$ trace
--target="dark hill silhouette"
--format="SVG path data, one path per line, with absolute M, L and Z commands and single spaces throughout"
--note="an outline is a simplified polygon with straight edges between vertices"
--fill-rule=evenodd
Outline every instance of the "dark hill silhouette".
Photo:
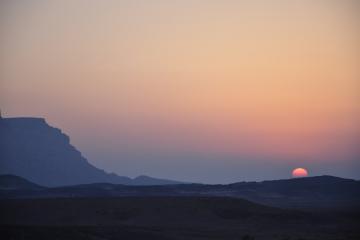
M 23 178 L 17 176 L 11 175 L 0 175 L 0 190 L 36 190 L 43 189 L 43 187 L 33 183 Z
M 175 184 L 179 182 L 162 179 L 157 179 L 149 177 L 141 177 L 134 179 L 107 173 L 100 169 L 95 167 L 89 163 L 75 147 L 71 145 L 69 137 L 56 128 L 49 126 L 43 118 L 0 118 L 0 174 L 14 174 L 25 178 L 35 183 L 46 186 L 56 186 L 103 182 L 121 184 L 142 184 L 146 185 L 153 184 Z
M 276 207 L 308 209 L 324 209 L 329 208 L 348 209 L 360 207 L 360 181 L 329 176 L 318 176 L 314 177 L 257 182 L 245 182 L 223 185 L 188 184 L 170 185 L 134 186 L 105 183 L 98 183 L 49 188 L 45 188 L 39 191 L 26 191 L 10 190 L 11 188 L 0 190 L 0 198 L 73 198 L 120 197 L 139 196 L 143 197 L 156 196 L 171 196 L 186 197 L 193 196 L 224 197 L 243 198 L 254 202 Z M 2 181 L 0 176 L 0 185 L 6 187 Z M 6 182 L 11 185 L 12 183 L 8 181 Z
M 355 204 L 358 208 L 360 200 L 360 182 L 352 179 L 347 179 L 326 175 L 324 176 L 319 176 L 281 180 L 265 181 L 257 183 L 235 183 L 228 186 L 232 189 L 236 189 L 237 195 L 244 195 L 248 196 L 247 199 L 257 202 L 279 206 L 302 208 L 302 207 L 317 208 L 322 208 L 339 206 L 352 208 Z

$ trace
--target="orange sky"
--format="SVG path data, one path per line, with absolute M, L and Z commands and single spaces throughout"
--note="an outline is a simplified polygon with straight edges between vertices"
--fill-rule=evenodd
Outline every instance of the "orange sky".
M 360 94 L 359 83 L 360 33 L 359 4 L 354 1 L 318 0 L 288 1 L 282 0 L 264 1 L 111 1 L 43 1 L 39 0 L 21 1 L 0 2 L 1 65 L 0 82 L 0 106 L 6 116 L 44 116 L 50 124 L 61 128 L 70 135 L 73 143 L 97 166 L 125 175 L 150 174 L 163 177 L 189 178 L 198 181 L 228 181 L 241 179 L 248 162 L 254 163 L 253 174 L 245 175 L 246 179 L 280 176 L 288 176 L 280 166 L 270 173 L 255 168 L 267 163 L 290 168 L 304 165 L 319 174 L 328 173 L 354 177 L 354 166 L 358 164 L 360 152 L 357 148 L 360 135 Z M 209 172 L 215 172 L 219 165 L 223 174 L 215 179 L 210 176 L 198 177 L 201 171 L 194 167 L 193 174 L 185 175 L 186 170 L 195 160 L 200 168 L 209 164 Z

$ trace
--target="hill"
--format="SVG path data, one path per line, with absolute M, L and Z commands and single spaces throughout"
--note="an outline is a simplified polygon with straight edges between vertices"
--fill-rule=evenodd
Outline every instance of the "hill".
M 203 196 L 214 197 L 229 197 L 246 199 L 258 203 L 276 207 L 306 209 L 327 209 L 325 208 L 351 209 L 360 207 L 360 182 L 358 181 L 330 176 L 319 176 L 297 179 L 291 179 L 257 182 L 245 182 L 223 185 L 188 184 L 170 185 L 133 186 L 128 185 L 104 183 L 85 184 L 69 186 L 49 188 L 45 188 L 39 191 L 18 191 L 10 188 L 0 190 L 0 198 L 81 198 L 114 197 L 145 197 L 156 196 L 199 197 Z
M 0 191 L 3 190 L 37 190 L 42 189 L 44 188 L 27 180 L 23 178 L 17 176 L 11 175 L 0 175 Z
M 258 182 L 245 182 L 226 185 L 207 185 L 197 184 L 138 186 L 104 183 L 83 184 L 63 187 L 41 188 L 17 176 L 0 176 L 0 235 L 5 239 L 41 239 L 124 239 L 145 239 L 168 240 L 187 239 L 197 240 L 210 239 L 249 240 L 260 239 L 287 240 L 292 239 L 299 240 L 324 239 L 328 240 L 345 239 L 360 239 L 359 226 L 359 181 L 328 176 Z M 248 200 L 256 199 L 257 203 Z M 21 186 L 13 188 L 8 186 Z

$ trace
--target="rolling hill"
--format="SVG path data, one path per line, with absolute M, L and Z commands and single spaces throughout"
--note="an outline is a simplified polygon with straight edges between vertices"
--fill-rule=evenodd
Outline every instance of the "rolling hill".
M 12 189 L 13 183 L 7 180 L 3 183 L 1 179 L 7 179 L 10 177 L 0 177 L 0 186 L 4 186 L 0 190 L 0 198 L 70 198 L 127 197 L 151 197 L 155 196 L 190 197 L 200 197 L 204 196 L 213 197 L 229 197 L 246 199 L 258 203 L 276 207 L 306 209 L 323 209 L 330 208 L 349 209 L 360 207 L 360 181 L 329 176 L 322 176 L 294 179 L 277 180 L 258 182 L 245 182 L 222 185 L 188 184 L 168 185 L 133 186 L 120 184 L 100 183 L 86 184 L 38 189 Z M 8 189 L 5 184 L 9 184 Z M 17 181 L 18 178 L 12 177 Z

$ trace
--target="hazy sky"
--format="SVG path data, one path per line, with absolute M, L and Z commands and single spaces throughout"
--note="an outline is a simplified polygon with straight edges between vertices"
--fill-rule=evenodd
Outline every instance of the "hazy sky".
M 165 178 L 212 183 L 281 178 L 288 178 L 293 167 L 306 167 L 311 175 L 329 174 L 360 179 L 360 5 L 355 1 L 337 0 L 262 0 L 233 1 L 167 0 L 159 1 L 141 0 L 116 1 L 76 0 L 1 0 L 0 6 L 0 107 L 6 117 L 31 116 L 45 117 L 49 124 L 60 128 L 71 137 L 71 141 L 91 163 L 110 172 L 133 177 L 142 174 Z

